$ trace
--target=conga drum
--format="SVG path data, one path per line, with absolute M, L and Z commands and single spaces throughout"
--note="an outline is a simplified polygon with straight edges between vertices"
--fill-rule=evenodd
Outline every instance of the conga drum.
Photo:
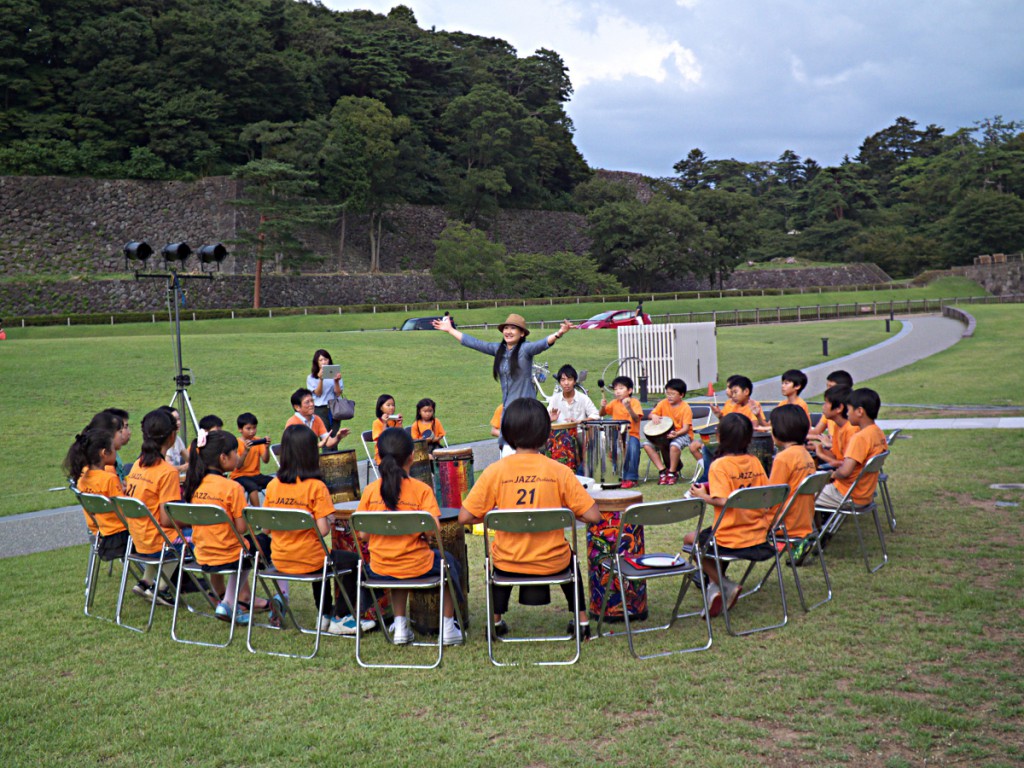
M 755 432 L 750 445 L 750 453 L 756 457 L 762 465 L 767 475 L 771 475 L 774 456 L 774 443 L 770 433 L 760 432 Z
M 625 456 L 625 441 L 628 435 L 630 421 L 603 419 L 582 422 L 581 428 L 584 432 L 584 443 L 585 447 L 582 474 L 594 478 L 605 487 L 618 487 L 621 483 L 622 470 Z
M 356 553 L 361 552 L 365 561 L 369 563 L 369 552 L 368 543 L 364 541 L 358 541 L 352 532 L 349 524 L 351 516 L 358 506 L 359 501 L 344 501 L 335 503 L 335 520 L 332 532 L 332 549 L 336 549 Z M 389 609 L 390 605 L 388 593 L 380 590 L 377 601 L 382 613 L 386 613 Z M 364 611 L 362 618 L 376 621 L 378 618 L 372 606 L 368 606 Z M 344 600 L 341 596 L 339 588 L 335 587 L 335 605 L 344 605 Z
M 644 435 L 647 439 L 661 454 L 667 465 L 670 443 L 668 433 L 673 429 L 674 423 L 670 417 L 661 417 L 658 423 L 651 421 L 645 423 L 643 429 Z
M 621 540 L 617 541 L 620 514 L 629 506 L 643 501 L 643 494 L 630 490 L 613 489 L 609 490 L 590 490 L 589 494 L 596 501 L 603 520 L 588 527 L 587 532 L 590 595 L 589 614 L 598 619 L 605 593 L 610 588 L 605 620 L 614 622 L 623 620 L 624 603 L 631 620 L 645 620 L 648 614 L 645 581 L 627 582 L 624 602 L 614 573 L 614 554 L 616 546 L 620 554 L 644 555 L 644 532 L 642 526 L 626 526 Z
M 580 457 L 578 431 L 579 422 L 563 422 L 552 424 L 550 434 L 546 445 L 543 451 L 545 455 L 577 472 L 580 466 Z
M 358 473 L 358 464 L 355 450 L 349 449 L 324 453 L 319 456 L 319 464 L 322 475 L 334 502 L 341 502 L 359 500 L 360 492 Z
M 413 463 L 409 473 L 411 477 L 419 480 L 433 487 L 432 467 L 429 447 L 429 443 L 425 439 L 413 440 Z
M 439 521 L 442 544 L 446 553 L 450 553 L 461 567 L 461 576 L 462 600 L 459 605 L 465 629 L 469 627 L 469 617 L 467 599 L 469 588 L 468 568 L 469 568 L 464 526 L 458 523 L 459 508 L 442 507 Z M 413 627 L 422 634 L 436 635 L 440 629 L 438 625 L 439 603 L 439 593 L 432 590 L 414 590 L 410 592 L 409 605 L 409 617 Z M 450 601 L 450 594 L 446 593 L 445 599 Z
M 438 448 L 433 452 L 434 470 L 434 489 L 438 504 L 442 507 L 461 508 L 463 501 L 474 483 L 474 457 L 472 448 Z

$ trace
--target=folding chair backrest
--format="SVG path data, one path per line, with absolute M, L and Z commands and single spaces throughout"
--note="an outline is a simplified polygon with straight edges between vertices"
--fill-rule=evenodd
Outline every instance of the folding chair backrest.
M 74 490 L 78 501 L 86 511 L 92 515 L 116 513 L 113 503 L 108 497 L 98 494 L 84 493 Z
M 310 512 L 306 510 L 286 508 L 264 507 L 246 507 L 243 513 L 250 527 L 273 531 L 298 531 L 312 529 L 318 531 L 315 520 Z
M 803 480 L 796 490 L 794 496 L 805 495 L 810 495 L 817 496 L 828 483 L 831 475 L 829 471 L 816 472 L 810 475 Z
M 117 512 L 127 526 L 128 519 L 149 519 L 156 529 L 163 540 L 165 548 L 171 548 L 173 543 L 158 520 L 142 501 L 133 497 L 119 496 L 111 500 Z
M 281 443 L 275 443 L 270 446 L 271 455 L 274 459 L 275 463 L 280 467 L 280 463 Z
M 704 510 L 704 502 L 694 497 L 693 499 L 678 499 L 636 504 L 632 505 L 622 512 L 620 516 L 620 522 L 621 526 L 632 525 L 665 525 L 682 522 L 694 518 L 699 518 Z
M 695 404 L 691 406 L 692 417 L 694 422 L 701 419 L 707 420 L 711 415 L 711 410 L 709 405 L 703 404 Z
M 893 442 L 897 439 L 899 435 L 902 431 L 902 428 L 896 428 L 889 433 L 886 438 L 887 444 L 891 447 Z
M 545 532 L 575 526 L 575 517 L 570 510 L 562 508 L 549 508 L 547 509 L 527 509 L 523 510 L 509 509 L 492 510 L 485 515 L 485 524 L 489 529 L 511 533 L 534 533 Z
M 427 511 L 403 511 L 374 512 L 368 511 L 354 512 L 350 520 L 350 525 L 354 531 L 378 535 L 405 535 L 427 533 L 436 533 L 440 538 L 440 530 L 436 518 Z
M 727 499 L 725 507 L 729 508 L 752 509 L 764 509 L 773 507 L 784 501 L 789 493 L 789 486 L 784 484 L 739 489 L 731 493 Z
M 220 524 L 231 524 L 231 520 L 224 509 L 216 505 L 208 504 L 194 504 L 179 502 L 169 502 L 164 505 L 171 518 L 191 526 L 198 526 Z
M 889 456 L 889 451 L 885 451 L 868 460 L 862 470 L 860 476 L 858 476 L 858 483 L 863 475 L 867 475 L 876 474 L 882 470 L 885 459 Z

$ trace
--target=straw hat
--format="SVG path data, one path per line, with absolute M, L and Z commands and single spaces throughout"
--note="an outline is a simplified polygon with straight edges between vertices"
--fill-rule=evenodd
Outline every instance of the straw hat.
M 500 324 L 498 327 L 499 330 L 503 330 L 505 326 L 511 325 L 518 328 L 523 331 L 524 336 L 528 336 L 530 332 L 526 325 L 526 321 L 521 315 L 513 313 L 508 316 L 504 323 Z

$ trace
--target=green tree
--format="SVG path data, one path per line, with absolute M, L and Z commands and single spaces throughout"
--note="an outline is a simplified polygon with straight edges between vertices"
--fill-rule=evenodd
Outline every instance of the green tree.
M 494 287 L 503 284 L 503 261 L 506 251 L 502 244 L 490 241 L 485 233 L 462 222 L 449 222 L 435 242 L 435 258 L 431 274 L 439 287 L 456 291 L 461 299 L 466 300 L 468 289 L 474 286 Z
M 1024 200 L 1014 195 L 979 189 L 969 194 L 953 207 L 946 222 L 947 240 L 957 263 L 970 263 L 974 256 L 997 252 L 1007 253 L 1024 250 Z
M 688 199 L 689 206 L 703 226 L 697 257 L 694 263 L 694 273 L 707 278 L 712 286 L 717 281 L 720 287 L 739 263 L 759 242 L 761 236 L 757 226 L 758 208 L 756 200 L 748 194 L 718 190 L 703 189 L 691 194 Z
M 685 206 L 659 195 L 646 204 L 635 200 L 608 203 L 597 208 L 588 215 L 589 233 L 592 239 L 592 254 L 603 271 L 613 274 L 636 290 L 650 290 L 658 278 L 694 272 L 693 248 L 697 245 L 700 227 L 695 215 Z
M 596 263 L 588 256 L 567 251 L 550 254 L 516 254 L 507 259 L 504 286 L 505 292 L 514 297 L 530 298 L 534 297 L 596 295 L 623 292 L 623 286 L 614 276 L 600 272 Z

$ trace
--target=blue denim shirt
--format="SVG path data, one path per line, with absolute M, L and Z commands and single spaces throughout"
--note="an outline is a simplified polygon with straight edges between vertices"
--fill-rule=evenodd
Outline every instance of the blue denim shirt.
M 502 391 L 502 403 L 504 407 L 517 398 L 535 398 L 536 394 L 532 379 L 532 366 L 534 356 L 550 348 L 546 336 L 540 340 L 532 342 L 523 342 L 519 348 L 518 363 L 518 370 L 514 378 L 511 372 L 511 355 L 505 355 L 499 369 L 499 381 Z M 467 347 L 494 357 L 504 342 L 485 342 L 463 333 L 461 344 Z

